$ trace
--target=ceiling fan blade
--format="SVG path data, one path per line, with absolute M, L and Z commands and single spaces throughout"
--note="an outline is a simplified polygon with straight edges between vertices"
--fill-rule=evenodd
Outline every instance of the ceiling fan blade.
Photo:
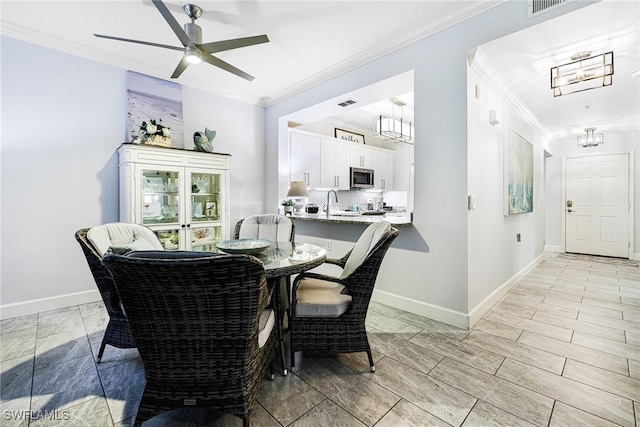
M 190 64 L 189 63 L 184 56 L 177 66 L 172 75 L 171 78 L 178 78 L 188 66 Z
M 210 64 L 227 71 L 245 79 L 250 81 L 254 80 L 254 77 L 248 74 L 226 62 L 212 55 L 204 54 L 202 56 L 202 60 Z
M 184 47 L 189 46 L 192 42 L 188 35 L 185 32 L 182 27 L 168 9 L 164 3 L 160 0 L 152 0 L 153 3 L 162 15 L 183 45 Z
M 198 48 L 205 51 L 209 53 L 213 53 L 249 46 L 269 42 L 268 36 L 264 35 L 254 36 L 250 37 L 233 39 L 208 43 L 198 45 Z
M 181 51 L 184 51 L 184 47 L 177 47 L 161 44 L 156 43 L 137 40 L 123 38 L 105 35 L 98 34 L 94 34 L 94 36 L 101 38 L 109 39 L 133 43 L 157 47 L 169 49 Z

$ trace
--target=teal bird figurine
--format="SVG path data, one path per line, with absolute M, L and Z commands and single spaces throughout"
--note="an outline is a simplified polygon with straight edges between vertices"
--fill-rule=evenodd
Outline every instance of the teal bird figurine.
M 201 132 L 194 132 L 194 139 L 195 151 L 213 152 L 212 142 L 215 137 L 217 132 L 205 128 L 204 134 Z

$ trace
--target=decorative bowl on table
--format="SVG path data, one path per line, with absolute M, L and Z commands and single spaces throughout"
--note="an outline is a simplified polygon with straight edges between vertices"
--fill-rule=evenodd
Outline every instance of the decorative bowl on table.
M 305 263 L 313 259 L 313 255 L 307 252 L 302 252 L 300 253 L 295 253 L 291 255 L 288 259 L 291 264 L 298 264 Z
M 270 246 L 272 242 L 266 239 L 233 239 L 231 240 L 227 240 L 216 243 L 216 247 L 222 251 L 229 254 L 256 254 L 261 252 Z

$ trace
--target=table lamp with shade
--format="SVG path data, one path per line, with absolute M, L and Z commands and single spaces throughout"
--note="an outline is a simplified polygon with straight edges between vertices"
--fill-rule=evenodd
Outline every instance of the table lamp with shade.
M 306 183 L 305 181 L 291 181 L 287 195 L 287 196 L 295 200 L 295 213 L 297 214 L 301 213 L 301 210 L 304 205 L 304 202 L 302 198 L 305 198 L 309 196 Z

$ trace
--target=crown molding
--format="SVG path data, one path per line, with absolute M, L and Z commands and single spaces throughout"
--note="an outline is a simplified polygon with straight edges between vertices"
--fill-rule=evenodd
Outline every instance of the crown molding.
M 379 44 L 374 49 L 367 49 L 339 63 L 325 69 L 309 77 L 290 84 L 286 88 L 268 96 L 255 96 L 241 92 L 206 81 L 186 76 L 180 79 L 179 84 L 263 107 L 268 107 L 330 80 L 388 54 L 486 11 L 508 0 L 487 0 L 479 2 L 470 1 L 460 2 L 460 7 L 455 17 L 446 16 L 436 21 L 425 20 L 425 24 L 421 27 Z M 61 38 L 55 37 L 0 20 L 0 35 L 92 60 L 112 66 L 142 73 L 160 78 L 170 74 L 174 69 L 160 69 L 156 66 L 122 57 Z
M 469 55 L 468 61 L 472 69 L 476 71 L 481 78 L 506 101 L 507 104 L 511 107 L 519 114 L 548 140 L 553 139 L 546 128 L 542 125 L 538 119 L 517 95 L 494 67 L 483 53 L 481 48 L 477 48 L 474 52 Z
M 101 63 L 118 68 L 134 71 L 162 79 L 171 74 L 174 70 L 160 68 L 156 66 L 133 60 L 85 46 L 71 41 L 35 31 L 0 20 L 0 34 L 3 36 L 68 54 Z M 214 83 L 191 77 L 183 76 L 180 80 L 179 84 L 236 100 L 260 106 L 260 97 L 249 95 Z
M 431 22 L 424 26 L 400 36 L 379 44 L 374 48 L 363 51 L 310 77 L 293 84 L 284 89 L 269 96 L 261 98 L 260 103 L 263 107 L 268 107 L 323 83 L 402 48 L 475 16 L 503 3 L 508 0 L 489 0 L 491 1 L 460 3 L 466 5 L 461 8 L 462 12 L 454 18 L 446 17 L 437 21 Z

